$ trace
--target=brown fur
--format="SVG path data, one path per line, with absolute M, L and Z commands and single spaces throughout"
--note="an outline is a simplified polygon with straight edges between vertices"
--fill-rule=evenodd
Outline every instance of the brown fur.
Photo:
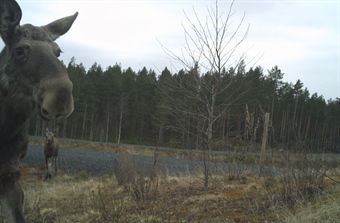
M 15 0 L 0 0 L 0 35 L 5 44 L 4 48 L 0 54 L 0 204 L 3 212 L 8 222 L 25 222 L 22 208 L 24 195 L 18 180 L 20 159 L 25 155 L 27 149 L 28 139 L 27 135 L 29 118 L 37 111 L 43 119 L 50 120 L 63 117 L 67 117 L 73 110 L 72 84 L 67 74 L 66 68 L 57 57 L 61 51 L 59 47 L 54 41 L 69 30 L 77 16 L 77 13 L 72 16 L 66 17 L 41 27 L 37 27 L 30 24 L 19 26 L 22 14 L 20 7 Z

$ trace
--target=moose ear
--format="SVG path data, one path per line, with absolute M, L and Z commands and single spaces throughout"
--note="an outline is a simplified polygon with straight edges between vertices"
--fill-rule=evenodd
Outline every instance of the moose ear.
M 0 0 L 0 34 L 5 43 L 8 44 L 9 42 L 12 38 L 14 34 L 16 27 L 18 27 L 22 16 L 22 12 L 20 7 L 16 1 L 14 0 Z
M 48 24 L 48 25 L 43 26 L 43 27 L 48 33 L 53 41 L 67 32 L 71 27 L 73 23 L 77 17 L 78 16 L 78 12 L 77 11 L 74 15 L 62 18 L 53 22 Z

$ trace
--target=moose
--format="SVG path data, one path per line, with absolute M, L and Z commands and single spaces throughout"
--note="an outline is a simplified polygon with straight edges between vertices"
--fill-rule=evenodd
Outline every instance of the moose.
M 46 171 L 45 180 L 50 179 L 52 178 L 50 169 L 52 165 L 52 163 L 54 164 L 55 174 L 57 173 L 57 162 L 59 146 L 59 142 L 54 136 L 54 132 L 48 130 L 50 129 L 46 128 L 45 141 L 44 146 L 45 166 Z
M 77 12 L 73 15 L 56 20 L 44 26 L 35 26 L 30 24 L 20 25 L 22 14 L 19 4 L 14 0 L 0 0 L 0 35 L 5 45 L 0 54 L 0 204 L 4 217 L 11 223 L 24 223 L 26 222 L 23 212 L 24 193 L 19 183 L 19 179 L 20 173 L 19 168 L 20 160 L 26 153 L 28 145 L 28 134 L 29 120 L 32 115 L 38 113 L 45 120 L 54 120 L 64 118 L 72 113 L 74 104 L 72 95 L 73 85 L 68 76 L 65 65 L 58 58 L 61 52 L 60 48 L 55 41 L 59 37 L 65 34 L 70 29 L 78 14 Z

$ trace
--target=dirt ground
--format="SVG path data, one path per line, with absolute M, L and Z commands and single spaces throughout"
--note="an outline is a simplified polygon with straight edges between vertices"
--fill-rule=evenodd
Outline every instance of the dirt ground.
M 267 208 L 265 199 L 261 199 L 264 190 L 261 186 L 263 179 L 246 176 L 240 181 L 235 179 L 219 178 L 213 177 L 210 182 L 210 186 L 207 192 L 203 190 L 203 180 L 199 177 L 157 179 L 151 183 L 145 181 L 129 185 L 118 185 L 113 177 L 94 178 L 85 176 L 80 173 L 75 176 L 69 176 L 61 173 L 49 182 L 44 182 L 42 178 L 44 169 L 25 166 L 22 170 L 21 183 L 26 193 L 25 206 L 25 212 L 29 222 L 262 222 L 275 220 L 276 216 Z M 78 217 L 74 218 L 75 212 Z
M 72 176 L 61 173 L 47 182 L 42 179 L 44 169 L 23 166 L 22 170 L 21 183 L 25 192 L 25 213 L 28 222 L 71 222 L 80 222 L 85 223 L 104 222 L 157 222 L 161 223 L 166 222 L 217 222 L 252 222 L 256 223 L 265 222 L 340 222 L 336 220 L 330 221 L 318 221 L 302 220 L 294 221 L 292 217 L 308 208 L 312 207 L 311 213 L 308 212 L 304 218 L 310 217 L 315 219 L 316 210 L 322 210 L 327 219 L 336 219 L 340 214 L 339 203 L 340 189 L 338 184 L 329 181 L 321 194 L 307 202 L 302 201 L 291 206 L 282 202 L 278 202 L 268 190 L 268 186 L 279 182 L 278 179 L 258 177 L 245 173 L 241 176 L 229 175 L 216 177 L 211 175 L 208 191 L 203 190 L 203 176 L 170 177 L 147 179 L 136 176 L 134 180 L 119 184 L 114 176 L 96 177 L 90 177 L 82 172 Z M 327 204 L 332 205 L 334 214 L 330 208 Z
M 204 175 L 202 174 L 179 177 L 148 175 L 142 171 L 137 172 L 129 171 L 134 163 L 127 158 L 120 161 L 121 168 L 117 172 L 101 177 L 93 177 L 82 171 L 72 176 L 62 172 L 49 181 L 43 181 L 44 169 L 28 166 L 23 166 L 21 172 L 21 183 L 25 192 L 25 213 L 28 222 L 83 222 L 93 223 L 118 222 L 146 222 L 162 223 L 167 222 L 217 222 L 252 222 L 256 223 L 265 222 L 297 222 L 301 223 L 320 222 L 339 222 L 340 216 L 340 175 L 338 169 L 332 172 L 332 177 L 320 175 L 311 168 L 311 172 L 302 171 L 303 175 L 290 175 L 271 177 L 263 177 L 255 176 L 249 172 L 228 172 L 220 176 L 209 175 L 209 186 L 207 190 L 203 190 Z M 71 142 L 66 142 L 61 145 L 66 147 L 102 151 L 110 151 L 115 150 L 122 153 L 155 156 L 155 150 L 136 150 L 132 148 L 124 148 L 121 152 L 119 148 L 98 144 L 86 144 Z M 164 154 L 160 156 L 177 156 L 178 154 Z M 311 176 L 317 177 L 318 180 L 306 178 Z M 38 144 L 42 142 L 31 142 Z

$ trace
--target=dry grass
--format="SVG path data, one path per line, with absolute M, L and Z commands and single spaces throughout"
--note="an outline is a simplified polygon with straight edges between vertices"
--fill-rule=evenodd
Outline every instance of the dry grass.
M 44 172 L 43 168 L 36 168 L 28 166 L 23 166 L 21 172 L 21 183 L 25 192 L 25 203 L 24 207 L 28 222 L 33 223 L 71 223 L 120 222 L 124 223 L 137 222 L 151 223 L 176 222 L 255 222 L 297 222 L 301 223 L 314 222 L 340 222 L 340 184 L 334 180 L 339 181 L 340 175 L 337 169 L 318 169 L 316 164 L 309 162 L 322 176 L 313 172 L 299 172 L 289 173 L 299 168 L 287 169 L 288 173 L 277 177 L 261 177 L 255 176 L 248 172 L 236 173 L 228 172 L 223 176 L 211 176 L 208 191 L 203 190 L 203 174 L 198 174 L 179 177 L 161 177 L 154 173 L 150 174 L 146 173 L 144 167 L 139 166 L 139 171 L 131 171 L 137 166 L 127 156 L 118 163 L 112 176 L 98 177 L 92 177 L 83 172 L 70 176 L 62 172 L 48 182 L 43 182 Z M 288 166 L 294 166 L 292 161 L 281 161 Z M 325 174 L 326 170 L 332 175 L 332 179 L 328 178 Z M 0 223 L 4 222 L 0 212 Z M 308 190 L 311 186 L 317 190 Z M 307 194 L 300 195 L 306 189 Z M 316 181 L 312 179 L 316 176 Z M 303 183 L 308 183 L 307 187 Z
M 328 188 L 325 193 L 312 200 L 306 205 L 302 204 L 292 207 L 276 205 L 270 202 L 270 195 L 265 190 L 266 181 L 271 180 L 275 183 L 275 179 L 271 179 L 252 176 L 248 174 L 243 174 L 244 181 L 231 180 L 226 176 L 211 176 L 209 189 L 205 192 L 202 188 L 202 182 L 203 176 L 195 176 L 154 178 L 152 181 L 157 183 L 157 188 L 144 192 L 149 194 L 142 199 L 136 199 L 134 192 L 128 186 L 128 182 L 119 185 L 115 177 L 83 177 L 83 172 L 71 177 L 62 173 L 47 182 L 43 182 L 44 169 L 25 166 L 22 169 L 21 183 L 25 192 L 25 214 L 29 223 L 75 222 L 90 223 L 98 222 L 102 223 L 109 222 L 160 222 L 274 222 L 339 222 L 340 193 L 340 187 L 332 181 L 327 181 Z M 147 179 L 142 183 L 148 183 Z M 150 180 L 148 176 L 144 177 Z
M 21 183 L 25 192 L 25 213 L 28 222 L 37 222 L 41 223 L 48 222 L 262 222 L 266 216 L 265 212 L 254 217 L 253 211 L 258 209 L 251 200 L 264 190 L 252 185 L 261 185 L 260 178 L 249 179 L 253 184 L 241 184 L 236 181 L 230 181 L 222 177 L 212 177 L 211 186 L 207 192 L 202 190 L 202 176 L 188 177 L 177 177 L 157 178 L 157 193 L 150 189 L 150 194 L 142 199 L 136 199 L 135 194 L 123 185 L 119 187 L 115 177 L 91 177 L 84 179 L 77 175 L 71 176 L 61 173 L 49 182 L 43 182 L 44 169 L 22 166 L 22 172 Z
M 287 210 L 286 219 L 282 222 L 291 223 L 339 223 L 340 221 L 340 205 L 339 201 L 334 200 L 330 203 L 323 204 L 317 205 L 313 204 L 303 208 L 301 208 L 301 210 L 295 214 Z

